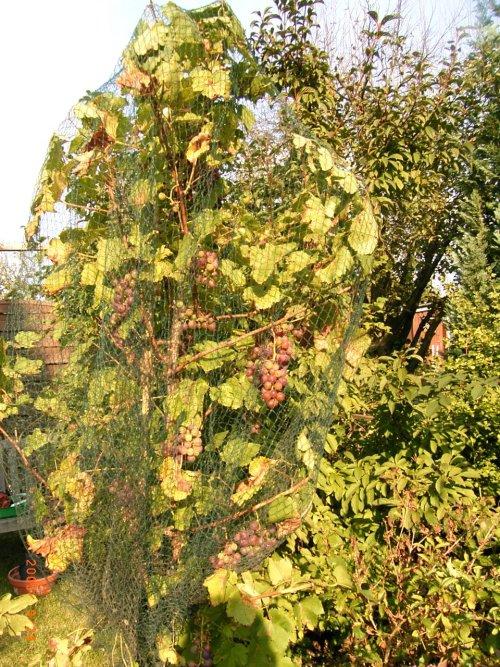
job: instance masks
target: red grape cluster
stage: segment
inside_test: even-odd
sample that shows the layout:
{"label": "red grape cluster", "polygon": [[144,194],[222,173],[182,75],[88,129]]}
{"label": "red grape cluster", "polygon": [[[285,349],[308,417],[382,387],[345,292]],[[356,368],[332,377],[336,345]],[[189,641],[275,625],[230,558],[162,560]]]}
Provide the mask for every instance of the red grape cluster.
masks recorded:
{"label": "red grape cluster", "polygon": [[128,314],[134,301],[134,294],[137,278],[137,272],[135,269],[125,274],[126,275],[114,282],[114,296],[112,302],[113,313],[110,319],[110,323],[113,328],[117,327],[120,323]]}
{"label": "red grape cluster", "polygon": [[193,425],[179,427],[179,434],[175,437],[172,452],[175,457],[185,457],[188,462],[193,462],[203,450],[201,431],[197,426]]}
{"label": "red grape cluster", "polygon": [[287,373],[287,368],[293,353],[293,345],[285,331],[280,330],[275,337],[274,344],[270,343],[262,346],[255,347],[252,352],[252,360],[248,362],[246,369],[246,375],[253,380],[258,372],[258,382],[261,392],[261,396],[268,408],[273,409],[285,400],[284,390],[288,382]]}
{"label": "red grape cluster", "polygon": [[[187,663],[187,667],[212,667],[214,663],[213,662],[213,658],[211,648],[209,644],[205,643],[201,656],[201,661],[197,660],[191,660]],[[195,642],[191,650],[193,654],[194,653],[199,653],[199,642]]]}
{"label": "red grape cluster", "polygon": [[247,529],[241,530],[234,535],[233,539],[224,545],[224,549],[211,559],[211,563],[214,569],[227,568],[238,565],[243,557],[254,557],[260,554],[264,550],[273,549],[277,543],[275,527],[266,528],[262,528],[258,521],[252,521]]}
{"label": "red grape cluster", "polygon": [[190,330],[194,330],[199,329],[214,332],[216,331],[216,319],[209,313],[197,312],[192,308],[186,308],[182,310],[182,316],[183,320],[182,327],[183,331]]}
{"label": "red grape cluster", "polygon": [[213,251],[206,251],[202,250],[197,253],[196,263],[197,273],[196,280],[198,283],[210,288],[215,288],[219,264],[217,253]]}

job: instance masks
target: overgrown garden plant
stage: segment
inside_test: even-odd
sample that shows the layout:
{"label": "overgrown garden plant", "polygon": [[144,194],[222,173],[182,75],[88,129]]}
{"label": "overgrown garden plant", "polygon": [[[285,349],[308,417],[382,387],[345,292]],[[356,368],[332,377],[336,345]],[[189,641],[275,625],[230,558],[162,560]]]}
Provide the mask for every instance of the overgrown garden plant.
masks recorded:
{"label": "overgrown garden plant", "polygon": [[[254,568],[301,524],[310,504],[338,387],[346,363],[354,368],[367,345],[366,337],[356,338],[360,307],[379,233],[369,197],[327,146],[296,124],[291,134],[274,138],[274,159],[263,163],[243,181],[253,107],[274,91],[251,56],[240,25],[224,2],[187,12],[171,4],[147,9],[122,57],[118,74],[103,88],[84,97],[50,145],[27,230],[29,238],[49,238],[55,221],[63,231],[49,242],[48,255],[55,266],[44,282],[45,292],[57,303],[60,341],[72,349],[72,360],[63,377],[37,397],[34,405],[44,424],[28,436],[29,464],[39,483],[35,508],[44,530],[28,539],[29,548],[45,557],[48,567],[61,572],[74,562],[88,579],[88,588],[140,661],[178,661],[179,628],[209,588],[212,601],[225,598],[229,585],[232,612],[248,624],[256,617],[252,591],[236,586],[234,572]],[[186,650],[210,652],[198,627]]]}

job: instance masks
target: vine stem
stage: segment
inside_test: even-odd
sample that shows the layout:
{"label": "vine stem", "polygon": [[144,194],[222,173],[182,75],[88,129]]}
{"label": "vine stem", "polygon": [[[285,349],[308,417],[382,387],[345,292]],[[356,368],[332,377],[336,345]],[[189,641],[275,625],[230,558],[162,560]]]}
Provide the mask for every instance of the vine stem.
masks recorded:
{"label": "vine stem", "polygon": [[[200,359],[212,354],[220,350],[237,345],[242,341],[246,339],[251,338],[291,319],[300,316],[301,312],[297,311],[261,327],[243,334],[235,338],[224,341],[217,345],[213,348],[201,351],[177,366],[176,367],[173,372],[176,374],[182,371],[184,368]],[[306,311],[303,309],[302,313]]]}
{"label": "vine stem", "polygon": [[21,459],[24,466],[28,471],[43,487],[48,488],[48,483],[42,476],[30,463],[23,451],[18,442],[13,438],[0,426],[0,433],[3,437],[17,453]]}
{"label": "vine stem", "polygon": [[308,476],[304,478],[292,486],[279,493],[248,508],[240,511],[234,514],[219,520],[197,526],[189,529],[189,532],[197,532],[211,528],[216,527],[240,518],[258,510],[268,505],[278,498],[287,496],[297,491],[304,486],[311,480]]}

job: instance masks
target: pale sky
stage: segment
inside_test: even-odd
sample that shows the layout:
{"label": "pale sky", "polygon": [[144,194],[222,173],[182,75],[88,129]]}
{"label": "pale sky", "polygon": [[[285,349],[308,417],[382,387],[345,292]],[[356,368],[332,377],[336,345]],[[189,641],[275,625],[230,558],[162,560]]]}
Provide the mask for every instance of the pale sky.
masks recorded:
{"label": "pale sky", "polygon": [[[1,83],[0,122],[2,141],[0,157],[0,243],[17,244],[23,241],[22,226],[27,223],[32,194],[50,137],[61,123],[74,103],[89,89],[97,88],[112,75],[120,55],[147,3],[143,0],[25,0],[21,3],[2,0],[0,4],[0,67]],[[418,21],[422,10],[436,32],[444,31],[453,15],[471,16],[473,0],[422,0],[413,5],[412,13]],[[230,4],[247,29],[253,12],[270,4],[270,0],[233,0]],[[206,4],[205,0],[179,0],[178,5],[189,8]],[[346,10],[347,0],[333,3],[343,9],[335,12],[340,20]],[[351,6],[375,5],[361,0],[350,0]],[[382,4],[396,5],[388,0]],[[329,8],[333,0],[327,0]]]}

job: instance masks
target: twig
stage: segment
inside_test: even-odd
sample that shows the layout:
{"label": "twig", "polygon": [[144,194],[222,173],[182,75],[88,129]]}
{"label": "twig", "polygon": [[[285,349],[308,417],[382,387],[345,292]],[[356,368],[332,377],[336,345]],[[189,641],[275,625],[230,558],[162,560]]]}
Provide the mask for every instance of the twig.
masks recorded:
{"label": "twig", "polygon": [[269,498],[246,509],[240,511],[234,514],[219,520],[197,526],[189,529],[192,532],[197,532],[222,525],[240,518],[258,510],[268,505],[275,500],[281,497],[287,496],[297,491],[304,486],[310,481],[310,477],[305,477],[293,486]]}
{"label": "twig", "polygon": [[228,314],[226,314],[215,316],[215,318],[217,321],[233,319],[244,318],[248,318],[253,316],[257,314],[259,312],[254,310],[246,313]]}
{"label": "twig", "polygon": [[28,471],[40,484],[46,488],[48,488],[48,485],[46,481],[41,475],[29,462],[27,458],[22,449],[16,441],[0,426],[0,433],[4,438],[18,454],[22,461],[24,466]]}
{"label": "twig", "polygon": [[222,349],[235,346],[245,339],[253,337],[295,317],[299,317],[300,311],[285,315],[285,316],[269,324],[243,334],[235,338],[224,341],[215,347],[213,348],[201,351],[179,365],[174,369],[174,373],[178,373],[184,369],[187,366],[197,361]]}

